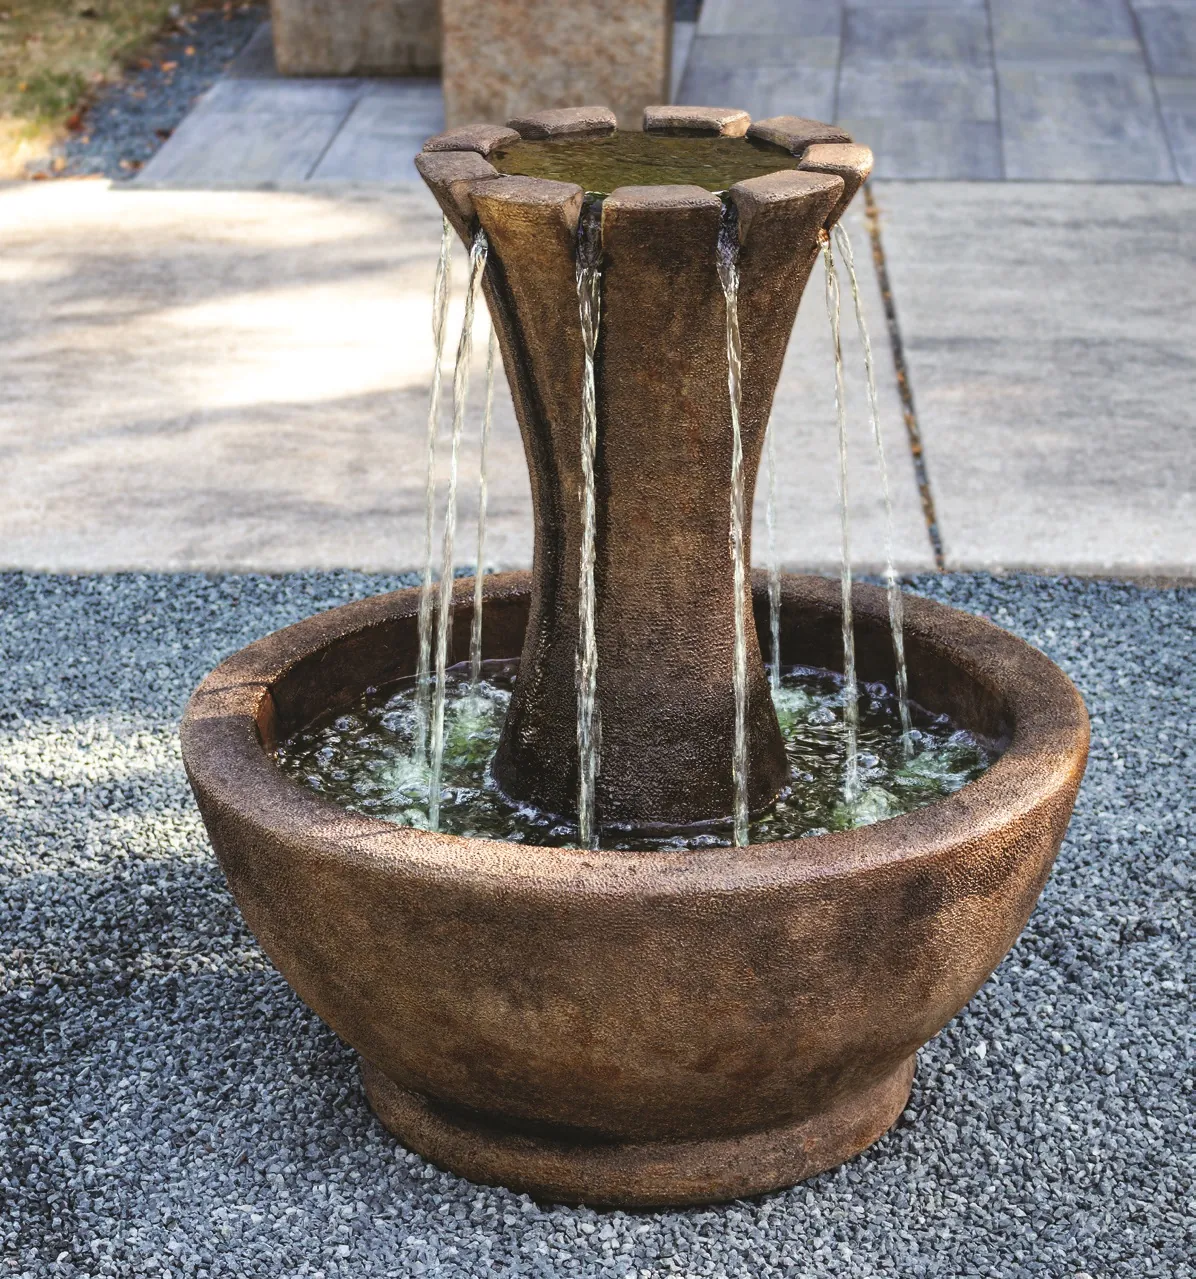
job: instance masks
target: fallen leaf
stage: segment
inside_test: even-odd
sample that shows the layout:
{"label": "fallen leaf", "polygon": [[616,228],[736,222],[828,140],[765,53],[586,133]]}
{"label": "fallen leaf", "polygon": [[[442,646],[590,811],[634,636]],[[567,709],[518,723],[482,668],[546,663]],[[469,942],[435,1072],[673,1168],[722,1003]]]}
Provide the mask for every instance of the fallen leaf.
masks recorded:
{"label": "fallen leaf", "polygon": [[59,156],[54,158],[52,165],[54,172],[61,172],[66,166],[66,158]]}
{"label": "fallen leaf", "polygon": [[80,112],[76,111],[69,116],[65,122],[65,128],[71,132],[76,132],[82,128],[82,116]]}
{"label": "fallen leaf", "polygon": [[184,51],[185,55],[189,57],[194,56],[196,51],[194,46],[187,46]]}
{"label": "fallen leaf", "polygon": [[178,65],[177,61],[166,61],[161,64],[160,69],[163,71],[172,71],[176,69]]}

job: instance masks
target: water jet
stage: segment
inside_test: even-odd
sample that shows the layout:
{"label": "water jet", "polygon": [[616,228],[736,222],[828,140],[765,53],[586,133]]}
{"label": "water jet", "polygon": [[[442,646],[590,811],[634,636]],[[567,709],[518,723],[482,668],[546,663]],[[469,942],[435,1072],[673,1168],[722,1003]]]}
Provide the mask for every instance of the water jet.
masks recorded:
{"label": "water jet", "polygon": [[[531,479],[536,541],[531,571],[441,584],[361,601],[303,621],[233,654],[196,691],[182,725],[184,760],[213,844],[246,920],[292,987],[361,1056],[367,1094],[379,1118],[409,1147],[459,1174],[557,1200],[634,1207],[705,1202],[774,1190],[842,1162],[880,1137],[905,1106],[918,1049],[961,1009],[1004,956],[1031,912],[1064,834],[1087,756],[1087,716],[1072,683],[1040,653],[985,621],[912,596],[895,615],[892,589],[749,570],[751,497],[782,359],[805,284],[872,159],[835,127],[789,117],[751,124],[734,109],[649,108],[643,134],[619,134],[610,111],[580,107],[452,131],[428,142],[418,168],[477,266],[520,423]],[[533,816],[501,837],[452,834],[436,787],[437,820],[385,820],[329,791],[313,759],[348,735],[390,723],[419,761],[433,619],[437,690],[496,688],[484,774],[493,802]],[[900,770],[905,708],[930,760],[958,734],[980,753],[949,782],[892,811],[805,824],[806,837],[777,837],[776,816],[806,784],[794,771],[794,698],[845,733],[853,711],[850,668],[861,688],[861,734],[887,716]],[[760,635],[780,684],[770,687]]]}

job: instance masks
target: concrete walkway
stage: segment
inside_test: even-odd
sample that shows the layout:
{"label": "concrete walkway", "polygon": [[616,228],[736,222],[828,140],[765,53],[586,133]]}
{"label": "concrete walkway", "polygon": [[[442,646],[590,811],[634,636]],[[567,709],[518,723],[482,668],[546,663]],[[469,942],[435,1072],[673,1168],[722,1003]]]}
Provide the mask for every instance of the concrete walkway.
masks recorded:
{"label": "concrete walkway", "polygon": [[[429,302],[440,218],[425,191],[157,192],[75,182],[10,185],[0,196],[0,564],[56,570],[352,567],[407,570],[421,561],[426,394],[430,376]],[[874,188],[947,565],[1196,577],[1196,411],[1190,391],[1190,356],[1196,337],[1196,266],[1188,247],[1196,200],[1191,188],[1001,184],[877,183]],[[817,270],[798,322],[774,411],[781,473],[779,556],[789,566],[832,570],[838,554],[832,373]],[[908,571],[932,566],[867,239],[856,209],[849,217],[873,330],[896,508],[898,563]],[[529,499],[522,451],[505,387],[499,386],[491,484],[491,563],[509,567],[530,559]],[[883,527],[877,471],[868,446],[861,373],[848,314],[856,560],[863,567],[883,562]],[[462,456],[462,526],[472,521],[483,329],[478,328],[474,397]],[[762,512],[757,509],[757,557],[764,553]]]}

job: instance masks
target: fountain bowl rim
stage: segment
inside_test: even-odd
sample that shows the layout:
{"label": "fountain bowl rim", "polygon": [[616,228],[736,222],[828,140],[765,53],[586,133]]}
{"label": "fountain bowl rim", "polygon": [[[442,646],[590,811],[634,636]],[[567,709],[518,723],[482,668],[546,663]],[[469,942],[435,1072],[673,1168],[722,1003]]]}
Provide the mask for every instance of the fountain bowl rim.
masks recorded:
{"label": "fountain bowl rim", "polygon": [[[698,891],[766,890],[770,885],[835,880],[895,864],[931,859],[963,845],[977,846],[1057,806],[1059,794],[1079,784],[1087,758],[1090,723],[1081,697],[1066,674],[1039,650],[984,619],[910,593],[905,596],[907,651],[928,642],[945,661],[950,655],[997,680],[1014,723],[1005,752],[979,779],[912,812],[850,830],[736,847],[708,847],[692,850],[583,850],[453,835],[393,823],[346,810],[283,773],[262,734],[274,731],[274,690],[303,661],[371,630],[418,614],[418,586],[343,604],[271,633],[229,656],[202,681],[187,704],[180,730],[184,763],[193,788],[277,845],[302,844],[326,857],[373,862],[382,873],[401,865],[412,874],[506,886],[523,882],[535,893],[551,884],[609,895],[688,895]],[[487,607],[530,600],[531,574],[513,572],[487,576],[482,593]],[[827,578],[784,574],[784,594],[834,609],[840,585]],[[857,582],[852,593],[857,627],[888,619],[884,590]],[[454,609],[466,616],[472,608],[473,578],[455,582]],[[763,575],[753,574],[755,596],[767,590]]]}

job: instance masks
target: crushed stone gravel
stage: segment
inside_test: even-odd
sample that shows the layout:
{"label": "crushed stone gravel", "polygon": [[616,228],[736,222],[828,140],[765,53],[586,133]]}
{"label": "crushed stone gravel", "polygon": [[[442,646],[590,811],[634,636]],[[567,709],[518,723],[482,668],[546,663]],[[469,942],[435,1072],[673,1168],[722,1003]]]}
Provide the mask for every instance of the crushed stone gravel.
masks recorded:
{"label": "crushed stone gravel", "polygon": [[992,619],[1041,646],[1077,680],[1094,718],[1092,761],[1059,863],[1023,938],[971,1005],[921,1053],[912,1101],[894,1130],[850,1164],[783,1193],[707,1209],[634,1214],[566,1208],[467,1183],[406,1152],[371,1118],[351,1052],[300,1003],[261,953],[239,917],[211,855],[179,762],[176,722],[189,691],[217,660],[270,629],[401,581],[349,573],[276,576],[127,575],[72,577],[0,574],[0,1276],[539,1276],[919,1277],[1193,1275],[1192,940],[1196,591],[1042,578],[969,575],[915,578],[913,588]]}

